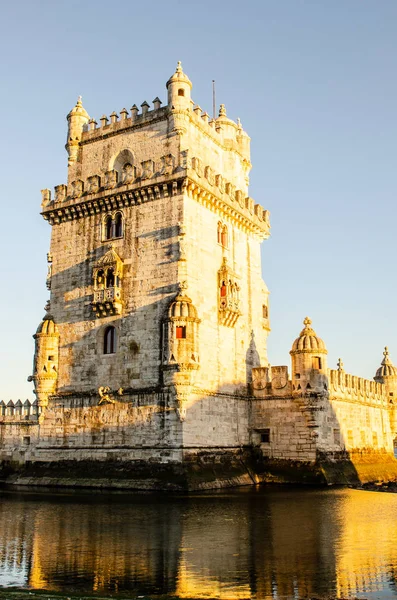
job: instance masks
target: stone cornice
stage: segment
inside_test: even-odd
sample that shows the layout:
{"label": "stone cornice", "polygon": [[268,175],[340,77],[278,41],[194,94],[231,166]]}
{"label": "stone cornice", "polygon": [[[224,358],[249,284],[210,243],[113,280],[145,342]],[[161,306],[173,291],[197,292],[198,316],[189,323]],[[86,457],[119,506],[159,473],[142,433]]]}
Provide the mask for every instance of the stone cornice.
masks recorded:
{"label": "stone cornice", "polygon": [[46,206],[41,214],[51,225],[87,217],[95,214],[107,212],[125,207],[143,204],[143,203],[184,193],[212,211],[226,218],[236,226],[246,232],[256,235],[261,239],[266,239],[270,233],[270,227],[266,213],[259,204],[254,205],[250,198],[243,198],[243,206],[226,194],[213,190],[203,181],[199,181],[195,171],[191,169],[182,170],[172,175],[153,178],[150,183],[140,182],[122,186],[109,190],[104,190],[94,194],[85,194],[79,198],[69,199],[63,202],[52,202]]}

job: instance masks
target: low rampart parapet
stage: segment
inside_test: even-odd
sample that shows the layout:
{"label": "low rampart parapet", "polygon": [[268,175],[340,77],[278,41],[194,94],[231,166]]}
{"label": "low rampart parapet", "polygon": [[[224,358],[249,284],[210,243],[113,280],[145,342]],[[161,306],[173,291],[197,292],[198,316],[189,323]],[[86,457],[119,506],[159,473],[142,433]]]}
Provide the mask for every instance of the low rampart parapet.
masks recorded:
{"label": "low rampart parapet", "polygon": [[38,415],[38,405],[37,398],[35,401],[27,399],[24,402],[19,399],[15,401],[13,400],[5,401],[0,399],[0,423],[4,422],[28,420],[35,420]]}

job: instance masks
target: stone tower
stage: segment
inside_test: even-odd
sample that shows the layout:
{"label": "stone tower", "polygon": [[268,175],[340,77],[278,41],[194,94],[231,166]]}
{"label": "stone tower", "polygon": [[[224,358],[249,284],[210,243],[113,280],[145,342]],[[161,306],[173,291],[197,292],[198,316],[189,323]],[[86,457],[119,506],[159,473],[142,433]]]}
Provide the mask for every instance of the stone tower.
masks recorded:
{"label": "stone tower", "polygon": [[[54,199],[49,190],[42,190],[42,215],[52,227],[47,286],[50,290],[50,310],[59,343],[57,375],[41,406],[47,406],[46,422],[50,424],[52,396],[58,408],[78,397],[85,407],[103,397],[114,401],[116,391],[120,389],[119,405],[135,402],[138,394],[153,394],[150,406],[159,405],[158,413],[174,416],[180,424],[184,421],[183,443],[204,447],[213,444],[239,445],[248,441],[248,404],[252,367],[267,364],[266,341],[269,330],[267,289],[261,277],[260,243],[269,236],[269,214],[249,196],[250,140],[240,124],[228,118],[223,104],[214,120],[190,99],[192,86],[180,63],[167,83],[168,104],[162,108],[160,98],[154,100],[152,110],[147,103],[100,118],[100,126],[85,110],[80,96],[67,118],[68,181],[56,187]],[[237,436],[232,409],[237,398],[242,399],[236,408],[245,424]],[[40,342],[37,338],[36,356],[40,355]]]}

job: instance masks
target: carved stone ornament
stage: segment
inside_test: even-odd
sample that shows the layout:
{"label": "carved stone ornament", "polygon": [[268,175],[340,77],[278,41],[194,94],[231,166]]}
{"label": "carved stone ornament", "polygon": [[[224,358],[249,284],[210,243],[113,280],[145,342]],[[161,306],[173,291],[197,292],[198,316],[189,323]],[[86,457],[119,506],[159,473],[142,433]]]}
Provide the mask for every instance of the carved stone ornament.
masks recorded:
{"label": "carved stone ornament", "polygon": [[72,198],[77,198],[81,196],[82,196],[84,188],[84,184],[82,180],[76,180],[72,182],[72,192],[71,194]]}
{"label": "carved stone ornament", "polygon": [[142,171],[141,178],[143,180],[148,179],[152,177],[154,173],[154,164],[153,160],[146,160],[141,163],[142,167]]}
{"label": "carved stone ornament", "polygon": [[50,204],[51,200],[51,191],[48,189],[43,189],[42,191],[41,189],[42,198],[41,207],[43,208]]}
{"label": "carved stone ornament", "polygon": [[64,202],[67,196],[67,186],[63,184],[62,184],[55,187],[55,201],[58,202]]}
{"label": "carved stone ornament", "polygon": [[213,186],[215,182],[214,172],[210,166],[206,166],[204,172],[205,177],[210,185]]}
{"label": "carved stone ornament", "polygon": [[269,369],[266,367],[260,367],[252,369],[252,381],[253,389],[258,390],[265,389],[268,382],[268,373]]}
{"label": "carved stone ornament", "polygon": [[99,175],[94,175],[88,178],[88,193],[93,194],[98,192],[100,188],[100,179]]}
{"label": "carved stone ornament", "polygon": [[108,189],[112,189],[116,187],[118,182],[118,175],[117,171],[113,169],[114,170],[107,171],[105,174],[105,188]]}
{"label": "carved stone ornament", "polygon": [[135,171],[133,165],[129,163],[128,163],[124,165],[123,170],[123,184],[125,185],[129,184],[133,182],[135,178]]}
{"label": "carved stone ornament", "polygon": [[221,193],[224,193],[225,189],[225,184],[222,175],[218,174],[215,178],[215,183]]}
{"label": "carved stone ornament", "polygon": [[[116,404],[116,401],[110,392],[111,392],[110,387],[108,386],[100,386],[98,389],[98,393],[100,397],[100,399],[98,403],[98,405],[105,404]],[[123,394],[123,388],[119,388],[117,391],[118,396],[122,396]]]}
{"label": "carved stone ornament", "polygon": [[164,175],[169,175],[173,173],[174,167],[174,158],[172,154],[169,154],[162,157],[161,156],[162,163],[161,174]]}
{"label": "carved stone ornament", "polygon": [[277,367],[272,367],[272,387],[276,389],[283,389],[287,385],[288,379],[288,370],[286,366],[279,366]]}

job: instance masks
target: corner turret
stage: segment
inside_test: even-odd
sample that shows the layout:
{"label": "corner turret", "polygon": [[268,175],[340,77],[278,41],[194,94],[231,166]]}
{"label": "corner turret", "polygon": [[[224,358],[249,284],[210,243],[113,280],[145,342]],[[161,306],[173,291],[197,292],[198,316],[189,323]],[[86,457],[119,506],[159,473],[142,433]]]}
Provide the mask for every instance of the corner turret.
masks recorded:
{"label": "corner turret", "polygon": [[168,105],[171,110],[191,109],[191,94],[192,84],[187,75],[183,72],[181,63],[179,60],[175,72],[167,82],[166,86],[168,91]]}
{"label": "corner turret", "polygon": [[323,341],[310,326],[312,322],[310,318],[306,317],[303,322],[305,326],[302,330],[299,336],[293,343],[290,353],[292,360],[292,378],[293,388],[295,391],[303,393],[307,391],[322,392],[328,387],[327,350]]}
{"label": "corner turret", "polygon": [[48,397],[56,391],[56,386],[58,377],[59,349],[59,334],[58,329],[50,314],[46,314],[33,337],[35,340],[35,350],[33,376],[28,379],[34,381],[34,391],[40,408],[46,407],[48,403]]}
{"label": "corner turret", "polygon": [[82,98],[79,96],[75,106],[67,115],[68,125],[67,142],[65,146],[69,156],[68,164],[70,165],[78,160],[78,156],[79,143],[82,136],[84,126],[88,124],[90,120],[89,116],[82,104]]}

